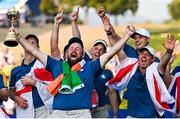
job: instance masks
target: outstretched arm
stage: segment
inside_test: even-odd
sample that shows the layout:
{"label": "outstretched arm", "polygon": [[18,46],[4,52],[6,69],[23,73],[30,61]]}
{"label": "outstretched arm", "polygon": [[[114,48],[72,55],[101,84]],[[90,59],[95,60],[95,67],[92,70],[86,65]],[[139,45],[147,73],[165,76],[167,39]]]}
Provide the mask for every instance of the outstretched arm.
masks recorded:
{"label": "outstretched arm", "polygon": [[126,28],[126,33],[122,39],[117,42],[109,51],[101,56],[100,57],[100,62],[102,67],[104,67],[107,62],[119,51],[121,50],[124,45],[128,40],[132,34],[133,34],[135,30],[134,26],[130,25],[129,24]]}
{"label": "outstretched arm", "polygon": [[76,11],[74,11],[70,14],[70,18],[72,22],[72,33],[73,37],[76,37],[81,38],[81,36],[78,26],[77,22],[79,13],[79,6]]}
{"label": "outstretched arm", "polygon": [[22,46],[22,47],[33,55],[45,66],[46,66],[47,59],[47,55],[40,51],[39,48],[35,47],[32,45],[26,40],[25,40],[17,30],[17,28],[16,30],[13,26],[12,28],[11,26],[10,31],[16,32],[15,33],[19,42]]}
{"label": "outstretched arm", "polygon": [[52,31],[50,44],[51,50],[51,56],[59,59],[61,58],[61,55],[60,50],[58,46],[59,34],[59,27],[63,19],[63,10],[62,12],[56,15],[54,19],[54,23]]}
{"label": "outstretched arm", "polygon": [[167,38],[167,40],[165,44],[164,45],[165,49],[166,47],[166,52],[162,57],[160,63],[158,65],[158,69],[161,74],[164,74],[166,69],[166,67],[168,63],[169,62],[173,52],[175,45],[175,40],[174,35],[168,35]]}

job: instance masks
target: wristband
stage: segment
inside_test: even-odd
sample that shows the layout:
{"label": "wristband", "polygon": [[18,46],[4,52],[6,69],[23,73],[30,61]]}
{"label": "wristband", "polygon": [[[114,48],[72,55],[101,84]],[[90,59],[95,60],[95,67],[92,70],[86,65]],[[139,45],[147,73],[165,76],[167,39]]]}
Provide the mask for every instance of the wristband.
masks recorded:
{"label": "wristband", "polygon": [[113,32],[106,32],[106,33],[108,36],[113,34],[111,33]]}
{"label": "wristband", "polygon": [[166,50],[167,53],[173,53],[173,50]]}

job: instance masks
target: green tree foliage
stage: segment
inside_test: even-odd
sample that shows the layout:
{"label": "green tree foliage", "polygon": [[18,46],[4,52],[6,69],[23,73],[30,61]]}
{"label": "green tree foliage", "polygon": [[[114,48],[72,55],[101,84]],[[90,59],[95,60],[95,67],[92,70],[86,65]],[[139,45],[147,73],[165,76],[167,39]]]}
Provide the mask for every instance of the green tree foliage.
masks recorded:
{"label": "green tree foliage", "polygon": [[[112,15],[115,15],[116,16],[120,14],[124,15],[127,10],[130,10],[133,14],[137,11],[138,5],[138,0],[77,0],[76,3],[77,1],[76,5],[77,4],[84,7],[85,5],[87,8],[91,7],[95,7],[93,8],[97,9],[101,6],[103,6],[106,10],[106,12]],[[114,22],[117,24],[117,21]],[[88,11],[87,9],[86,13]]]}
{"label": "green tree foliage", "polygon": [[56,14],[57,12],[57,7],[54,3],[53,0],[41,0],[40,7],[41,12],[47,14]]}
{"label": "green tree foliage", "polygon": [[132,11],[132,13],[135,13],[138,7],[138,0],[78,0],[76,1],[78,5],[83,6],[87,6],[89,9],[89,7],[93,7],[97,9],[101,6],[103,6],[106,10],[109,13],[113,15],[116,15],[123,14],[128,10]]}
{"label": "green tree foliage", "polygon": [[179,8],[180,4],[180,0],[173,0],[171,4],[169,4],[169,11],[173,19],[177,20],[180,19],[180,9]]}
{"label": "green tree foliage", "polygon": [[64,11],[64,13],[68,13],[67,14],[71,13],[73,8],[75,4],[75,1],[77,0],[59,0],[59,3],[62,8]]}
{"label": "green tree foliage", "polygon": [[[133,15],[135,13],[138,7],[138,0],[59,0],[59,5],[64,11],[64,12],[68,14],[72,12],[72,8],[77,5],[86,8],[85,13],[86,11],[86,16],[87,18],[88,8],[92,7],[96,9],[97,9],[101,6],[103,6],[106,10],[106,12],[112,15],[114,15],[116,16],[120,14],[124,15],[124,13],[128,10],[132,11]],[[53,0],[42,0],[41,3],[41,11],[44,12],[52,12],[57,11],[57,7],[54,5]]]}

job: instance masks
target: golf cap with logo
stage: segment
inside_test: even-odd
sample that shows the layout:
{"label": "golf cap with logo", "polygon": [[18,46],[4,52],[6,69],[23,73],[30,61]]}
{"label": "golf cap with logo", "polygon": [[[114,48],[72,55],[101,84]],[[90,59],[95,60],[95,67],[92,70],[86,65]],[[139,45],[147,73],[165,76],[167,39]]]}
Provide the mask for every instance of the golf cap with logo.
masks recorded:
{"label": "golf cap with logo", "polygon": [[141,52],[145,50],[149,51],[150,54],[154,57],[155,56],[155,52],[153,48],[149,46],[145,46],[144,48],[139,49],[139,52]]}
{"label": "golf cap with logo", "polygon": [[133,35],[131,36],[134,40],[135,35],[138,34],[144,36],[148,38],[150,38],[150,34],[149,31],[143,28],[139,28],[141,29],[137,29]]}

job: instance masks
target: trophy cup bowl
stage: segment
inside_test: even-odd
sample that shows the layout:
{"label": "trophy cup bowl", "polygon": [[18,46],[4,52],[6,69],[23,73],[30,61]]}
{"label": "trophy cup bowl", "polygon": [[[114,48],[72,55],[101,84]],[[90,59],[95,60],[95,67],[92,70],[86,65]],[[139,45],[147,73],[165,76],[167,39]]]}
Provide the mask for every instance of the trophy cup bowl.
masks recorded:
{"label": "trophy cup bowl", "polygon": [[[4,41],[4,45],[11,47],[14,47],[18,45],[18,42],[16,34],[14,32],[10,31],[11,32],[8,32]],[[13,27],[15,22],[19,19],[20,15],[18,11],[15,11],[15,8],[14,8],[7,13],[7,17],[11,25],[11,27]]]}

